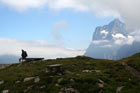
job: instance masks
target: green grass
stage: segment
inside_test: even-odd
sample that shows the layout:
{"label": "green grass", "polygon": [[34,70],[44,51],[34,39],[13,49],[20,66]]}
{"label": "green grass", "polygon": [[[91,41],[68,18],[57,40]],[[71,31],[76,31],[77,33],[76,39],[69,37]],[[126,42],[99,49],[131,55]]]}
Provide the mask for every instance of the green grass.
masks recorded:
{"label": "green grass", "polygon": [[[117,61],[107,60],[88,58],[90,57],[79,57],[81,56],[74,58],[64,58],[53,60],[39,61],[35,63],[31,62],[32,63],[25,63],[20,65],[18,64],[14,64],[4,69],[0,70],[0,80],[4,80],[5,82],[4,84],[0,85],[0,91],[9,89],[10,93],[21,93],[28,87],[32,85],[33,85],[32,89],[27,91],[27,93],[59,93],[60,89],[64,88],[68,88],[71,87],[77,90],[81,93],[97,93],[101,90],[102,90],[106,93],[116,93],[116,91],[117,87],[124,86],[124,88],[120,91],[123,93],[139,93],[140,86],[139,84],[139,80],[136,78],[119,63],[122,62],[126,62],[130,65],[138,69],[139,71],[140,65],[140,54],[139,54],[129,58]],[[55,75],[47,73],[46,72],[46,66],[53,64],[61,64],[65,71],[69,71],[71,73],[66,73],[62,75]],[[27,77],[33,77],[39,76],[40,78],[40,82],[36,83],[32,80],[31,81],[23,82],[23,79]],[[104,87],[102,88],[98,88],[97,84],[100,78],[103,82],[104,80]],[[100,70],[100,72],[83,73],[82,70]],[[59,86],[56,86],[57,83],[59,78],[63,78],[61,82],[60,81]],[[15,82],[18,80],[22,82],[17,84]],[[44,84],[46,87],[42,89],[39,87],[43,86]],[[87,64],[87,62],[89,63],[91,64]],[[75,81],[71,81],[71,79],[73,80]]]}
{"label": "green grass", "polygon": [[139,71],[140,71],[140,53],[138,53],[132,56],[121,60],[122,62],[126,62],[126,63]]}

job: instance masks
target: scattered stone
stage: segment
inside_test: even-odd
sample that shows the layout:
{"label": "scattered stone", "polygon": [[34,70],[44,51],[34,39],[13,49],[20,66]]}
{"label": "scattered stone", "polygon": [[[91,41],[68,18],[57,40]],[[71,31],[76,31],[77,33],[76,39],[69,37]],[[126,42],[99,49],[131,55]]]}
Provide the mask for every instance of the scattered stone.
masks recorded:
{"label": "scattered stone", "polygon": [[104,80],[103,82],[100,78],[99,80],[99,84],[100,83],[104,84]]}
{"label": "scattered stone", "polygon": [[98,73],[102,71],[99,70],[94,70],[92,71]]}
{"label": "scattered stone", "polygon": [[121,91],[124,86],[120,86],[122,87],[118,87],[116,91],[116,93],[121,93]]}
{"label": "scattered stone", "polygon": [[17,81],[15,82],[16,84],[21,82],[22,81]]}
{"label": "scattered stone", "polygon": [[71,82],[74,82],[74,79],[70,79]]}
{"label": "scattered stone", "polygon": [[57,83],[62,83],[60,82],[64,79],[62,78],[61,78],[57,80]]}
{"label": "scattered stone", "polygon": [[81,72],[87,73],[92,72],[92,70],[84,70]]}
{"label": "scattered stone", "polygon": [[97,83],[98,87],[103,88],[104,86],[105,85],[101,83]]}
{"label": "scattered stone", "polygon": [[97,83],[98,87],[103,88],[104,86],[104,81],[103,81],[99,79],[98,81],[100,82]]}
{"label": "scattered stone", "polygon": [[26,77],[28,78],[24,78],[24,82],[26,82],[34,79],[36,77]]}
{"label": "scattered stone", "polygon": [[60,92],[58,93],[79,93],[76,89],[70,88],[64,88],[60,89]]}
{"label": "scattered stone", "polygon": [[55,86],[59,86],[59,84],[55,84]]}
{"label": "scattered stone", "polygon": [[65,91],[65,93],[80,93],[78,91],[72,88],[66,88]]}
{"label": "scattered stone", "polygon": [[42,89],[46,87],[47,86],[43,85],[40,87]]}
{"label": "scattered stone", "polygon": [[34,83],[38,83],[40,80],[40,78],[38,76],[36,79],[35,77]]}
{"label": "scattered stone", "polygon": [[28,92],[27,91],[32,89],[33,87],[33,85],[29,86],[28,85],[27,89],[24,90],[24,92]]}
{"label": "scattered stone", "polygon": [[0,83],[1,86],[4,82],[4,80],[1,80]]}
{"label": "scattered stone", "polygon": [[2,93],[9,93],[9,90],[3,90]]}
{"label": "scattered stone", "polygon": [[102,71],[98,70],[83,70],[82,72],[88,73],[93,72],[95,72],[98,73]]}

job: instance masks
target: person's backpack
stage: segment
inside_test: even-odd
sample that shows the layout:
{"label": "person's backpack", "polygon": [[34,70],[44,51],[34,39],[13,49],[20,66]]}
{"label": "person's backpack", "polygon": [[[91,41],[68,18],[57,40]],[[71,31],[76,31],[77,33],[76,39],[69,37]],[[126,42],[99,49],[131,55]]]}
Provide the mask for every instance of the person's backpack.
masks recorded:
{"label": "person's backpack", "polygon": [[25,58],[28,56],[26,51],[24,51]]}

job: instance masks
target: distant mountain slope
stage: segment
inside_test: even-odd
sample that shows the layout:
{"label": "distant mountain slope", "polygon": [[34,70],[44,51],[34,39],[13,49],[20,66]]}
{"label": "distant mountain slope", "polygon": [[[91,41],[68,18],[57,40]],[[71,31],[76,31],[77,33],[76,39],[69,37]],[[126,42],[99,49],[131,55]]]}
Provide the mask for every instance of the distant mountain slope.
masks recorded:
{"label": "distant mountain slope", "polygon": [[93,58],[110,59],[116,60],[126,57],[131,56],[136,53],[140,52],[140,42],[135,42],[133,36],[131,36],[128,32],[126,28],[126,25],[119,20],[120,19],[116,19],[114,20],[107,25],[98,27],[94,30],[96,31],[94,32],[92,41],[86,51],[85,56],[93,57]]}
{"label": "distant mountain slope", "polygon": [[[24,93],[22,92],[29,93],[80,93],[139,93],[140,86],[139,83],[139,78],[135,77],[131,72],[126,69],[124,65],[122,65],[122,62],[126,62],[126,64],[129,62],[133,64],[137,61],[137,64],[140,64],[140,54],[136,55],[126,59],[124,59],[117,61],[106,60],[89,58],[90,57],[79,57],[81,56],[74,58],[64,58],[53,60],[39,61],[27,63],[19,64],[14,64],[4,69],[0,70],[0,92],[6,90],[4,91],[9,91],[9,93]],[[63,71],[64,73],[63,74],[57,73],[59,74],[54,74],[49,72],[46,69],[47,65],[62,64]],[[136,65],[139,66],[140,69],[140,65]]]}
{"label": "distant mountain slope", "polygon": [[0,55],[0,64],[8,64],[17,63],[19,58],[19,57],[12,55]]}

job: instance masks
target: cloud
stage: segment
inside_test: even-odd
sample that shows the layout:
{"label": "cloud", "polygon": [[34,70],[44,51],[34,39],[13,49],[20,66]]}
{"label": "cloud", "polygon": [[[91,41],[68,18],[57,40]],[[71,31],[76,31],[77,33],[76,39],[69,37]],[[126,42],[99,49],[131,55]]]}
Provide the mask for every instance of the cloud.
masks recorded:
{"label": "cloud", "polygon": [[99,44],[108,43],[110,41],[106,40],[95,40],[91,42],[94,44]]}
{"label": "cloud", "polygon": [[31,8],[39,8],[44,7],[47,2],[47,0],[0,0],[0,4],[1,3],[9,7],[10,8],[14,9],[18,11],[25,11]]}
{"label": "cloud", "polygon": [[52,34],[56,42],[57,41],[58,43],[62,43],[62,41],[61,30],[67,27],[68,27],[68,25],[66,21],[62,20],[54,24],[52,30]]}
{"label": "cloud", "polygon": [[23,11],[27,10],[31,8],[36,8],[47,7],[51,9],[59,10],[66,9],[72,9],[78,11],[87,12],[92,12],[97,15],[104,16],[109,16],[120,17],[127,23],[128,27],[133,28],[139,29],[140,28],[139,23],[140,25],[140,17],[139,19],[140,14],[139,10],[140,6],[140,1],[138,0],[0,0],[0,4],[1,3],[9,7],[19,11]]}
{"label": "cloud", "polygon": [[54,42],[50,42],[42,40],[40,41],[26,41],[14,39],[4,38],[0,38],[0,45],[1,43],[0,52],[0,56],[5,55],[12,55],[20,57],[21,53],[21,49],[23,49],[27,51],[28,52],[28,56],[31,57],[43,57],[47,59],[57,58],[66,57],[73,57],[78,55],[82,55],[84,54],[84,50],[74,50],[65,48],[58,45]]}

